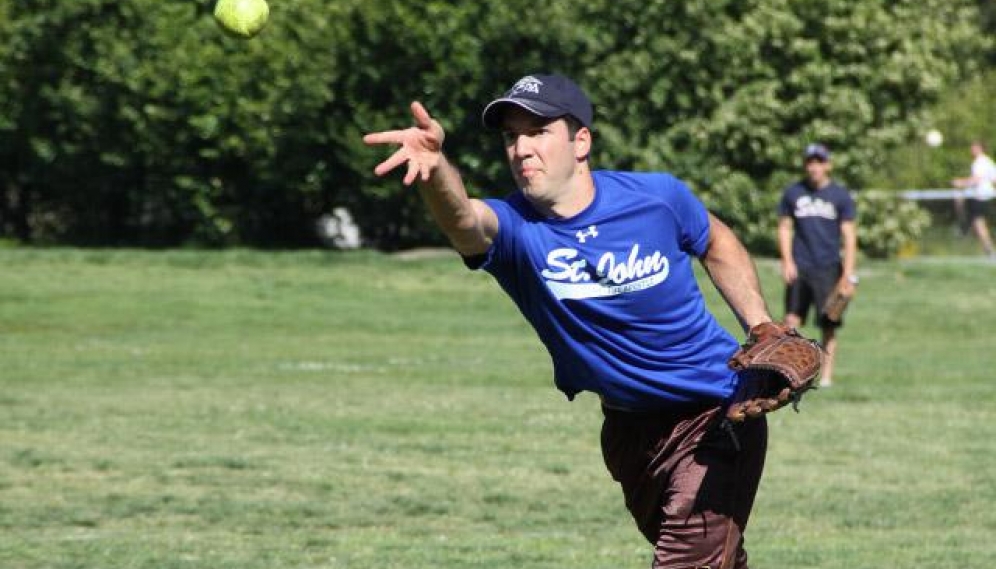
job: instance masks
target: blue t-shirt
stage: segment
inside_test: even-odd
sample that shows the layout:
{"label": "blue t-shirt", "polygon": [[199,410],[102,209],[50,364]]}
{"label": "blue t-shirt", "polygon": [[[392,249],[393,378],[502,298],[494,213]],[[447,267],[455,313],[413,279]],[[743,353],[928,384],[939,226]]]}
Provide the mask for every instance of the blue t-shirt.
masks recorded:
{"label": "blue t-shirt", "polygon": [[738,379],[726,362],[739,345],[708,311],[693,273],[693,258],[703,255],[708,244],[709,222],[707,210],[683,182],[668,174],[597,171],[593,173],[596,190],[594,200],[585,210],[570,219],[548,219],[537,213],[519,191],[501,200],[486,200],[499,219],[499,231],[481,266],[495,277],[539,335],[552,357],[556,386],[571,399],[582,390],[597,393],[618,404],[636,408],[657,408],[687,403],[716,404],[730,397]]}
{"label": "blue t-shirt", "polygon": [[821,189],[814,189],[803,180],[786,188],[779,205],[779,215],[783,217],[792,217],[794,224],[792,251],[794,261],[800,269],[816,269],[835,266],[840,263],[841,235],[840,222],[855,220],[856,210],[854,201],[847,189],[832,181]]}

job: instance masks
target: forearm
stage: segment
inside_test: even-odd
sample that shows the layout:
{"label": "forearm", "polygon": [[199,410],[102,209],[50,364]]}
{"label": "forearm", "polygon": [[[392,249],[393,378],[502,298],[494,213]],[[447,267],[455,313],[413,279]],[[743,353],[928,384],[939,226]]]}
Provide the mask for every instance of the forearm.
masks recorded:
{"label": "forearm", "polygon": [[438,165],[434,169],[428,181],[419,183],[418,187],[421,197],[427,206],[432,217],[439,227],[447,234],[466,225],[473,216],[473,211],[461,177],[458,170],[447,160],[445,156],[441,154]]}
{"label": "forearm", "polygon": [[857,250],[857,240],[856,227],[853,222],[848,222],[842,225],[843,247],[843,275],[850,276],[856,274]]}
{"label": "forearm", "polygon": [[732,232],[723,224],[713,218],[709,248],[701,260],[712,281],[742,325],[746,330],[760,323],[770,321],[771,317],[765,302],[755,266],[747,251]]}
{"label": "forearm", "polygon": [[466,255],[482,253],[486,248],[481,221],[473,201],[469,198],[459,171],[446,159],[445,155],[441,155],[438,165],[434,169],[428,181],[418,184],[420,194],[434,220],[448,238],[455,249]]}
{"label": "forearm", "polygon": [[742,327],[746,330],[760,323],[772,320],[763,297],[757,273],[752,262],[746,252],[741,260],[727,259],[713,259],[708,257],[702,260],[711,279],[731,309],[737,317]]}
{"label": "forearm", "polygon": [[952,181],[952,185],[957,188],[965,188],[973,186],[978,184],[980,180],[976,177],[973,176],[969,177],[957,178]]}
{"label": "forearm", "polygon": [[781,218],[777,230],[778,245],[781,261],[785,263],[793,262],[792,240],[793,234],[792,222],[790,218]]}

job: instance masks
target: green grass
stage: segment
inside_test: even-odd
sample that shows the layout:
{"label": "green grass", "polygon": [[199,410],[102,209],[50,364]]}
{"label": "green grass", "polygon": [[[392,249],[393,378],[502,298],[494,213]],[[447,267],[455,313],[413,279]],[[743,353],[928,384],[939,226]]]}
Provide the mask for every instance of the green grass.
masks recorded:
{"label": "green grass", "polygon": [[[0,249],[0,568],[482,568],[647,567],[649,554],[602,465],[598,446],[599,410],[591,395],[568,404],[551,385],[549,361],[532,332],[486,274],[467,272],[453,255],[412,261],[369,253],[156,252]],[[773,416],[768,465],[747,538],[754,567],[833,568],[894,567],[985,568],[996,556],[996,461],[992,451],[996,433],[996,265],[974,260],[863,263],[862,283],[841,338],[836,386],[807,397],[799,415],[784,410]],[[761,261],[761,273],[776,313],[781,292],[773,262]],[[733,322],[712,291],[709,298],[728,327]]]}

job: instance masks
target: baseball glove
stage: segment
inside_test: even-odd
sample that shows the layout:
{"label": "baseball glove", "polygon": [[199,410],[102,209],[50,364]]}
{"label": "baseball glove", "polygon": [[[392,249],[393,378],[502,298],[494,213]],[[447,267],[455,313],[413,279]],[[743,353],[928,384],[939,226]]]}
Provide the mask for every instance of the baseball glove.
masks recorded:
{"label": "baseball glove", "polygon": [[852,286],[852,292],[848,294],[844,293],[840,284],[838,284],[831,293],[827,299],[822,311],[825,318],[831,322],[839,324],[845,311],[854,295]]}
{"label": "baseball glove", "polygon": [[816,341],[802,337],[796,329],[772,322],[766,322],[750,328],[747,340],[728,362],[729,366],[741,374],[740,385],[727,411],[727,418],[735,423],[776,410],[791,402],[797,411],[798,402],[805,392],[815,387],[815,382],[819,377],[825,355],[823,349]]}

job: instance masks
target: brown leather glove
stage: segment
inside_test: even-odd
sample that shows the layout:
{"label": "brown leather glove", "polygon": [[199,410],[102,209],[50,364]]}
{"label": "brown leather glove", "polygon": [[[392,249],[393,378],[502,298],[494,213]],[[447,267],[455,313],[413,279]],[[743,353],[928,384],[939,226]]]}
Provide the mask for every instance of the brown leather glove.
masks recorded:
{"label": "brown leather glove", "polygon": [[815,387],[815,383],[819,377],[825,355],[824,350],[816,341],[802,337],[796,329],[772,322],[766,322],[750,328],[747,340],[727,363],[741,375],[740,384],[727,411],[727,418],[735,422],[762,415],[780,408],[791,402],[796,405],[805,392]]}
{"label": "brown leather glove", "polygon": [[844,293],[839,283],[830,294],[822,310],[824,316],[831,322],[836,323],[840,323],[844,313],[854,296],[856,288],[852,287],[849,293]]}

